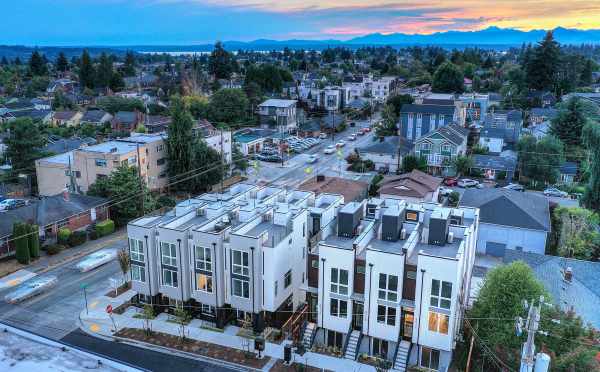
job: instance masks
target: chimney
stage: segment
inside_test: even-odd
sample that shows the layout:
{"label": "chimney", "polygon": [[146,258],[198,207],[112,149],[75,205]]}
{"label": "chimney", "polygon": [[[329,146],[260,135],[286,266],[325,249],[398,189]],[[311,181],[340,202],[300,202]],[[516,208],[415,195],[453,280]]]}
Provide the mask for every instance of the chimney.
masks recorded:
{"label": "chimney", "polygon": [[569,283],[572,282],[573,275],[572,268],[568,266],[564,272],[564,280]]}

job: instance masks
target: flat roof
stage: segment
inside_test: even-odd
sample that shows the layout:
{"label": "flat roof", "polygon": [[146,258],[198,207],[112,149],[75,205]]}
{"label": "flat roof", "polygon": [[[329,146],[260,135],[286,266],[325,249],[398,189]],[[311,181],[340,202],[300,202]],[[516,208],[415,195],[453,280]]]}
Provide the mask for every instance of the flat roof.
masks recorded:
{"label": "flat roof", "polygon": [[268,99],[259,105],[259,107],[262,106],[273,107],[286,108],[295,105],[297,101],[296,100],[276,99]]}
{"label": "flat roof", "polygon": [[274,247],[282,241],[289,233],[286,226],[277,225],[270,221],[263,221],[243,235],[252,236],[258,237],[259,236],[266,231],[268,233],[268,237],[265,245],[270,247]]}
{"label": "flat roof", "polygon": [[[135,151],[137,147],[135,143],[122,141],[110,141],[91,146],[80,148],[79,151],[91,152],[106,153],[111,153],[120,155]],[[114,151],[110,150],[117,149]]]}
{"label": "flat roof", "polygon": [[73,153],[74,152],[71,151],[64,153],[44,158],[40,159],[41,161],[58,164],[68,165],[70,160],[71,164],[73,164],[74,160],[73,159]]}

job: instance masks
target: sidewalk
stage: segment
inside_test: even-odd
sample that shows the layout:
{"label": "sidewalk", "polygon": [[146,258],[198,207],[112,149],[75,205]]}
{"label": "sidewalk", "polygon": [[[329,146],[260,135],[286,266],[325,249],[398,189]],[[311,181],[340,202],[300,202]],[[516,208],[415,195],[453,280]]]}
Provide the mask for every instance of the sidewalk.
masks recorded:
{"label": "sidewalk", "polygon": [[[81,329],[88,334],[105,339],[113,340],[113,324],[109,316],[106,312],[106,307],[110,304],[114,309],[130,300],[136,293],[130,290],[115,298],[103,296],[90,301],[87,312],[84,308],[80,315]],[[372,372],[377,371],[374,367],[346,359],[333,357],[311,352],[307,352],[302,356],[294,354],[294,361],[301,364],[306,364],[321,369],[336,371],[351,371]],[[245,350],[244,345],[248,344],[248,339],[225,332],[218,332],[200,327],[202,322],[198,320],[193,320],[186,328],[188,333],[187,337],[191,339],[219,345],[240,350]],[[118,329],[126,328],[143,329],[144,320],[132,317],[136,312],[130,307],[122,315],[113,313],[112,317]],[[177,324],[165,321],[167,318],[163,312],[152,321],[152,329],[157,332],[179,336],[179,329]],[[282,345],[266,342],[263,355],[273,358],[262,370],[267,372],[274,364],[276,359],[284,359],[284,345],[291,342],[286,340]],[[139,341],[131,340],[126,341],[147,348],[152,348],[158,351],[164,352],[164,348],[158,346],[152,347],[147,344],[140,345]],[[244,366],[239,366],[248,369],[252,369]]]}

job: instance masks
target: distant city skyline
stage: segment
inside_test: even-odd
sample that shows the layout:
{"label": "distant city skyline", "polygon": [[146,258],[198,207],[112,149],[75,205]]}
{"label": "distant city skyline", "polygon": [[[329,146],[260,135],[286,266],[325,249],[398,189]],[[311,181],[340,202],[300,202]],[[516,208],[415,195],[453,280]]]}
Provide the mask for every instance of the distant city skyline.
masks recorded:
{"label": "distant city skyline", "polygon": [[463,0],[457,1],[437,0],[243,0],[9,0],[3,4],[3,21],[0,25],[0,44],[49,45],[65,46],[72,45],[172,45],[212,43],[217,40],[233,40],[248,41],[263,38],[278,40],[297,39],[333,39],[344,40],[373,33],[390,33],[427,34],[452,30],[466,31],[483,29],[492,26],[524,30],[556,28],[600,29],[600,2],[573,0],[566,2],[562,0]]}

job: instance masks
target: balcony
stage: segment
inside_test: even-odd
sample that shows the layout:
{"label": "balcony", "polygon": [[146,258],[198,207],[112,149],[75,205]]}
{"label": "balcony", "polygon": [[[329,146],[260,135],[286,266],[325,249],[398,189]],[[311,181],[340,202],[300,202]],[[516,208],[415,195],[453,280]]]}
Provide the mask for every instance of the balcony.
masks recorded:
{"label": "balcony", "polygon": [[428,154],[427,157],[427,162],[429,166],[436,166],[438,167],[445,166],[449,165],[452,159],[452,157],[448,155],[436,154]]}

